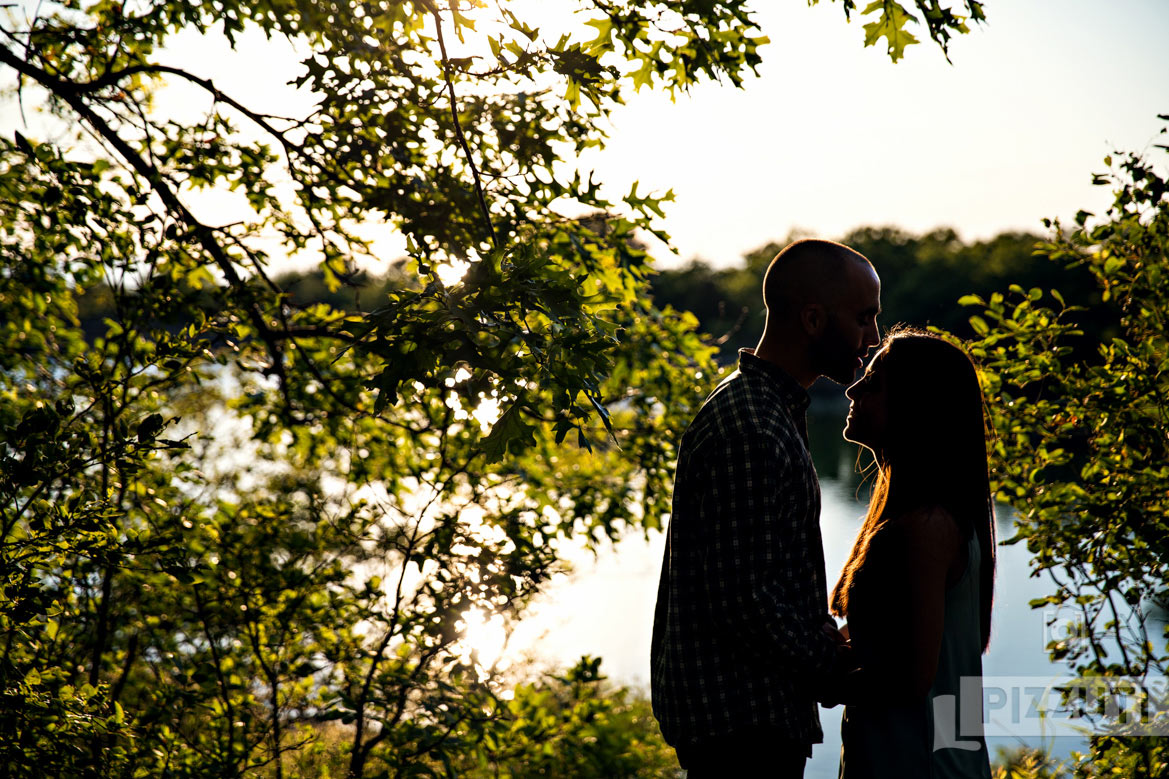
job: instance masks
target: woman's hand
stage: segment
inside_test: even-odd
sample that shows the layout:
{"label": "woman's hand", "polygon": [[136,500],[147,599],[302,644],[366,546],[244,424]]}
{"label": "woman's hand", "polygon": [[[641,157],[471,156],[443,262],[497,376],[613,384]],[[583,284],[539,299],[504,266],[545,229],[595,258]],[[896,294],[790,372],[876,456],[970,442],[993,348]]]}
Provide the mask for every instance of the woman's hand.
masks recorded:
{"label": "woman's hand", "polygon": [[848,637],[846,631],[847,625],[844,630],[838,629],[834,621],[827,621],[822,626],[821,631],[833,639],[837,646],[848,643]]}

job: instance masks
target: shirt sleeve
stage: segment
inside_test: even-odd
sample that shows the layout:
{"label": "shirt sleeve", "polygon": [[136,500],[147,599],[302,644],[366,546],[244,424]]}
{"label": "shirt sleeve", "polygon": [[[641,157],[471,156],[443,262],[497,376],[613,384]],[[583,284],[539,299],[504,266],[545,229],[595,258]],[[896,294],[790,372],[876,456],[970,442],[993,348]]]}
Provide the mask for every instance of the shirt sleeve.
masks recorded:
{"label": "shirt sleeve", "polygon": [[817,602],[811,561],[821,559],[822,550],[811,550],[807,528],[808,500],[803,482],[796,484],[793,465],[777,441],[757,432],[726,440],[710,449],[705,463],[710,481],[702,498],[703,574],[706,591],[728,628],[759,653],[798,672],[822,677],[829,672],[835,657],[835,641],[821,630],[826,604]]}

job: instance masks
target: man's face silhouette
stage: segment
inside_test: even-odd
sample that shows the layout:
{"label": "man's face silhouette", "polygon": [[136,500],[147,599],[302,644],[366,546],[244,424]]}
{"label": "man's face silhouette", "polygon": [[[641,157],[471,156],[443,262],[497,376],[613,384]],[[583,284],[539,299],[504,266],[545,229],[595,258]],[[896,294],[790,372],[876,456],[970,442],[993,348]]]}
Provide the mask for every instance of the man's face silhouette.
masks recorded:
{"label": "man's face silhouette", "polygon": [[842,385],[851,384],[857,371],[862,367],[869,349],[881,341],[876,319],[880,312],[880,282],[874,270],[866,263],[850,262],[841,282],[842,287],[825,308],[826,321],[818,336],[813,339],[813,359],[818,373]]}

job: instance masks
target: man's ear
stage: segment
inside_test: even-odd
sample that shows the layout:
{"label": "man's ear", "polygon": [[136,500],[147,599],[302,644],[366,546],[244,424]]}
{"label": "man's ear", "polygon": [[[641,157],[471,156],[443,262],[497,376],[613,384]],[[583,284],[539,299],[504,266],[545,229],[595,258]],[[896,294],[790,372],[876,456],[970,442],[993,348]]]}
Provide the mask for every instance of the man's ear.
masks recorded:
{"label": "man's ear", "polygon": [[812,303],[804,306],[800,313],[800,323],[807,336],[818,336],[827,325],[827,312],[825,308],[822,304]]}

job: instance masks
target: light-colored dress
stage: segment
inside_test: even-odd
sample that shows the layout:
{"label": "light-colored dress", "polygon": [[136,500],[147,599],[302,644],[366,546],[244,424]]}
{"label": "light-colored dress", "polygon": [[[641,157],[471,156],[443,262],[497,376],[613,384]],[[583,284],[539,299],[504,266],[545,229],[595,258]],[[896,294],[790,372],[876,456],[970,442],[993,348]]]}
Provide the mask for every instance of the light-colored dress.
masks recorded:
{"label": "light-colored dress", "polygon": [[[943,634],[936,676],[925,702],[909,706],[847,705],[843,716],[840,779],[991,779],[989,757],[980,726],[982,714],[980,599],[980,548],[973,533],[968,545],[968,563],[960,580],[945,592]],[[974,735],[968,735],[971,724],[979,725]],[[959,716],[965,712],[967,722],[964,730]]]}

